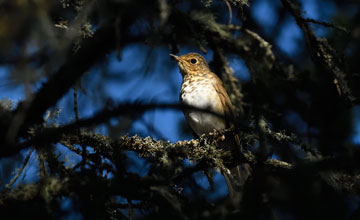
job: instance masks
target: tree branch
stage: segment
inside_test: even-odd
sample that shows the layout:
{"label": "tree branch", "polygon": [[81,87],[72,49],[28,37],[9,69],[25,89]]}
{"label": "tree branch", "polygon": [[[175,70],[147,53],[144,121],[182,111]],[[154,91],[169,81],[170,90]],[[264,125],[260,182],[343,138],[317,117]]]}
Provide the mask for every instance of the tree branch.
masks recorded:
{"label": "tree branch", "polygon": [[336,87],[340,97],[341,95],[348,104],[352,105],[358,102],[352,94],[351,90],[346,79],[346,73],[344,69],[345,64],[344,64],[342,59],[338,56],[336,51],[331,47],[325,39],[321,39],[317,38],[315,34],[310,27],[306,20],[300,15],[302,14],[300,6],[296,0],[281,0],[284,6],[292,15],[295,19],[298,25],[303,31],[305,36],[314,62],[319,64],[325,68],[328,72],[332,74],[333,80]]}

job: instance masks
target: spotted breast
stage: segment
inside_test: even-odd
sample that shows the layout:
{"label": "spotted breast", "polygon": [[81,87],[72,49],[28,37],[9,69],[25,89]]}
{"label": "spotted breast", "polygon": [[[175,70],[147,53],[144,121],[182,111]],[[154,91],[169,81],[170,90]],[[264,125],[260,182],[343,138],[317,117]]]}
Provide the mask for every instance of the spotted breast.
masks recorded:
{"label": "spotted breast", "polygon": [[[182,85],[180,93],[180,99],[181,103],[196,107],[200,109],[204,109],[223,115],[222,104],[219,96],[214,86],[217,82],[217,78],[212,75],[212,73],[207,73],[203,74],[200,74],[196,76],[188,77],[185,76]],[[213,114],[200,111],[192,110],[185,110],[184,112],[186,119],[193,130],[198,136],[211,132],[215,129],[219,130],[226,128],[226,124],[225,120]]]}

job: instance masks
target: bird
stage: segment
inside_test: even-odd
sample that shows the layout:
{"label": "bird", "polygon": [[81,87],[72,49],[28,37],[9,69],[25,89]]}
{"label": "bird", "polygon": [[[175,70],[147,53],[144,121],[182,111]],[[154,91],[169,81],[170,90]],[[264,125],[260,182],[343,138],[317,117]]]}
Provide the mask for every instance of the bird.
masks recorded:
{"label": "bird", "polygon": [[[216,74],[211,71],[205,58],[197,53],[189,53],[179,56],[170,54],[177,62],[183,79],[180,91],[180,103],[194,107],[194,108],[206,110],[217,114],[211,113],[194,109],[185,109],[184,112],[185,118],[191,128],[198,137],[204,134],[208,134],[216,130],[221,130],[232,127],[232,124],[227,119],[234,119],[234,107],[221,79]],[[244,167],[237,166],[231,169],[230,168],[230,173],[222,172],[225,178],[226,183],[228,187],[229,195],[233,199],[237,197],[236,195],[249,174],[248,173],[247,168],[244,172]],[[231,147],[239,147],[239,137],[235,135],[222,143],[234,145]]]}

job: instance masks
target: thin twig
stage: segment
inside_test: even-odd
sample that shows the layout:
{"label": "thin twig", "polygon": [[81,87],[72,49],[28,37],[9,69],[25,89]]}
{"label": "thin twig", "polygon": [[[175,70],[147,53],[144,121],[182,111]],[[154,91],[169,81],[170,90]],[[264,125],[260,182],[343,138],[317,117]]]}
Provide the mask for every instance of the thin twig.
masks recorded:
{"label": "thin twig", "polygon": [[16,182],[19,177],[24,170],[27,165],[32,153],[33,153],[33,152],[35,148],[33,146],[28,153],[24,161],[22,168],[18,170],[17,174],[13,177],[9,183],[5,185],[5,188],[10,189],[12,185]]}
{"label": "thin twig", "polygon": [[229,12],[229,19],[228,24],[229,26],[232,22],[232,9],[230,3],[226,0],[223,1],[226,3],[226,4],[228,8]]}
{"label": "thin twig", "polygon": [[78,87],[76,84],[73,88],[73,92],[74,104],[74,108],[75,120],[78,121],[79,119],[78,103],[77,98],[77,93]]}
{"label": "thin twig", "polygon": [[310,18],[301,18],[306,22],[308,22],[317,24],[322,25],[326,27],[334,28],[334,29],[347,33],[345,34],[350,34],[351,32],[351,31],[346,29],[346,28],[340,26],[327,22],[318,21]]}

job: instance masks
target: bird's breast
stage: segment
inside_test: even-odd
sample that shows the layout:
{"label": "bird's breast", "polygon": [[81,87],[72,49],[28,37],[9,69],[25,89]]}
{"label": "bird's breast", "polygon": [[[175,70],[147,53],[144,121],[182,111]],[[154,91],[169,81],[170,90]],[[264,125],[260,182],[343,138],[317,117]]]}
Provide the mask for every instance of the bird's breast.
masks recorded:
{"label": "bird's breast", "polygon": [[[222,103],[218,94],[213,85],[214,82],[210,78],[206,78],[199,80],[184,80],[181,90],[180,95],[180,101],[184,104],[190,105],[200,109],[208,110],[219,114],[223,114],[224,112],[222,107]],[[185,110],[184,113],[187,120],[190,126],[194,131],[198,135],[209,133],[215,129],[219,130],[225,128],[225,121],[221,118],[213,114],[208,113],[196,110]]]}
{"label": "bird's breast", "polygon": [[216,92],[213,88],[211,84],[205,83],[191,83],[189,84],[183,84],[181,91],[181,96],[180,98],[182,102],[195,107],[203,109],[208,109],[212,110],[216,109],[216,105],[218,101],[217,99],[218,99]]}

